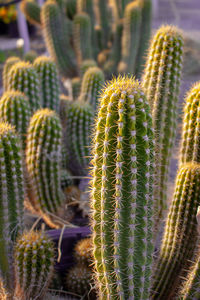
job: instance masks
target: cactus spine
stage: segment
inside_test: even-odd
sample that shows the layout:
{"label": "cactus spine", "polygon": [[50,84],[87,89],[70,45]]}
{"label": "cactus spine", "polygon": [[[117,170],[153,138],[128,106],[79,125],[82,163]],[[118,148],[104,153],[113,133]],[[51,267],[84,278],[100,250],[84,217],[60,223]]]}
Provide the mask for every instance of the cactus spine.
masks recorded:
{"label": "cactus spine", "polygon": [[34,25],[41,26],[40,15],[41,8],[40,7],[35,0],[23,0],[20,5],[20,8],[24,14],[26,18],[30,23]]}
{"label": "cactus spine", "polygon": [[34,62],[34,66],[39,76],[39,78],[41,85],[42,101],[42,105],[44,108],[48,108],[54,110],[58,113],[59,107],[59,100],[60,102],[59,93],[60,95],[59,81],[57,69],[55,63],[51,60],[53,59],[43,56],[37,58]]}
{"label": "cactus spine", "polygon": [[0,181],[0,247],[1,251],[0,260],[0,272],[5,282],[6,288],[12,288],[13,286],[12,254],[13,243],[16,238],[18,233],[20,233],[23,228],[23,212],[24,190],[24,183],[22,167],[22,156],[21,152],[20,141],[13,128],[10,124],[2,122],[0,125],[0,172],[1,176]]}
{"label": "cactus spine", "polygon": [[96,111],[98,104],[99,95],[103,84],[105,80],[104,74],[103,73],[101,69],[97,67],[91,67],[93,68],[89,68],[85,74],[82,81],[80,97],[81,101],[83,101],[91,104],[91,105],[94,109]]}
{"label": "cactus spine", "polygon": [[60,121],[58,117],[54,111],[47,109],[41,109],[35,113],[31,119],[28,131],[27,137],[26,160],[28,172],[33,182],[34,189],[36,192],[36,201],[42,211],[55,213],[61,205],[63,200],[63,195],[61,190],[60,175],[61,150],[62,132]]}
{"label": "cactus spine", "polygon": [[20,62],[20,58],[18,57],[9,57],[6,61],[3,68],[3,85],[4,91],[7,91],[8,89],[9,77],[9,73],[12,66],[17,63]]}
{"label": "cactus spine", "polygon": [[40,108],[41,104],[40,93],[40,86],[38,78],[36,71],[32,65],[30,63],[26,62],[19,62],[14,65],[11,69],[9,75],[9,81],[8,90],[12,90],[19,91],[23,92],[28,97],[32,113],[33,112]]}
{"label": "cactus spine", "polygon": [[197,242],[197,226],[196,217],[197,209],[200,203],[200,165],[196,164],[183,165],[179,171],[177,176],[175,193],[171,204],[166,223],[164,237],[162,243],[159,257],[154,271],[154,279],[152,289],[153,292],[152,299],[169,299],[173,294],[178,284],[178,280],[180,281],[184,269],[187,268],[191,261],[194,251],[195,245]]}
{"label": "cactus spine", "polygon": [[99,286],[101,299],[149,299],[148,291],[151,274],[152,253],[153,249],[152,240],[152,209],[153,177],[153,155],[154,157],[152,122],[149,107],[145,96],[138,82],[132,78],[120,77],[111,82],[104,90],[100,99],[101,103],[96,125],[93,150],[92,191],[94,259]]}
{"label": "cactus spine", "polygon": [[155,132],[156,146],[156,163],[155,180],[157,188],[155,190],[155,230],[157,230],[162,219],[164,211],[167,205],[167,186],[170,160],[175,137],[176,124],[177,106],[179,91],[180,80],[182,65],[182,48],[183,42],[182,37],[178,29],[172,26],[163,26],[158,31],[154,37],[151,45],[144,75],[143,85],[152,110],[153,124]]}
{"label": "cactus spine", "polygon": [[54,247],[52,241],[48,238],[41,232],[30,232],[22,235],[18,240],[15,247],[15,268],[16,284],[15,295],[17,299],[24,300],[38,299],[42,299],[47,289],[53,274],[54,256]]}

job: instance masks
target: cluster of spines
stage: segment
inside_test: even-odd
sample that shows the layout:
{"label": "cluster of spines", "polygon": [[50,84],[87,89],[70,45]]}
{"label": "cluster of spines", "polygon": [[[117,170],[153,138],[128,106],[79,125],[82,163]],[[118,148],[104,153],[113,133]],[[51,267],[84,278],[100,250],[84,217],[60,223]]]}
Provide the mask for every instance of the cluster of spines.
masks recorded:
{"label": "cluster of spines", "polygon": [[102,94],[95,132],[93,151],[92,187],[93,229],[93,252],[101,299],[114,298],[120,298],[131,299],[135,297],[139,299],[149,299],[149,290],[151,271],[153,244],[152,246],[152,203],[154,158],[152,121],[146,98],[138,82],[131,78],[123,78],[119,77],[106,86]]}
{"label": "cluster of spines", "polygon": [[45,234],[41,232],[34,232],[30,231],[32,232],[25,233],[18,239],[15,248],[14,258],[15,260],[15,273],[16,281],[15,296],[19,299],[25,300],[30,299],[42,299],[45,293],[52,278],[54,262],[54,246],[51,240],[45,236]]}
{"label": "cluster of spines", "polygon": [[4,64],[3,69],[3,85],[4,91],[7,91],[9,87],[9,73],[12,66],[17,63],[20,62],[20,58],[18,57],[11,56],[13,57],[9,57]]}
{"label": "cluster of spines", "polygon": [[34,66],[37,72],[41,86],[41,90],[42,106],[44,108],[48,108],[54,110],[58,113],[59,107],[59,102],[60,92],[59,81],[58,72],[55,64],[50,57],[40,56],[34,62]]}
{"label": "cluster of spines", "polygon": [[29,100],[31,111],[33,112],[40,108],[41,104],[40,91],[40,84],[38,78],[38,76],[35,69],[30,63],[21,61],[13,65],[9,73],[9,77],[8,90],[12,90],[19,91],[23,92],[28,98]]}

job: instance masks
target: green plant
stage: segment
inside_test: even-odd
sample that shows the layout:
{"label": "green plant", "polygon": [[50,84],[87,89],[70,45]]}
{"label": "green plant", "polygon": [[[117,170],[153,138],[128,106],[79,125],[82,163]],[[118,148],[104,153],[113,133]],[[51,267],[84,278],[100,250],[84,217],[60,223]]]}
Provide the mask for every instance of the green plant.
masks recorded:
{"label": "green plant", "polygon": [[0,276],[0,299],[3,300],[9,300],[9,295],[5,289],[4,286],[3,281]]}
{"label": "green plant", "polygon": [[35,69],[30,63],[21,61],[13,65],[9,73],[8,88],[8,90],[12,90],[19,91],[23,92],[28,98],[29,100],[31,111],[33,112],[40,108],[41,104],[40,91],[40,84],[39,82],[37,73]]}
{"label": "green plant", "polygon": [[40,232],[32,232],[25,233],[18,239],[15,248],[15,274],[16,280],[15,297],[20,300],[43,299],[45,293],[52,278],[53,273],[54,261],[54,247],[53,243],[50,239],[46,237],[44,233]]}
{"label": "green plant", "polygon": [[24,60],[29,62],[31,63],[35,62],[34,61],[37,57],[37,52],[33,50],[29,50],[31,51],[26,52],[24,56]]}
{"label": "green plant", "polygon": [[7,91],[8,90],[9,74],[11,68],[14,64],[19,62],[20,60],[20,58],[19,57],[11,56],[13,57],[9,57],[4,64],[3,69],[3,77],[2,75],[3,83],[3,87],[4,91]]}
{"label": "green plant", "polygon": [[154,160],[152,120],[146,97],[138,82],[133,78],[119,77],[107,84],[100,99],[100,106],[95,131],[93,150],[93,164],[91,185],[92,189],[92,201],[91,205],[93,210],[93,252],[100,295],[100,299],[149,299],[149,289],[151,274],[152,254],[153,250],[152,237],[152,207],[153,201],[152,196],[153,190]]}
{"label": "green plant", "polygon": [[40,6],[38,4],[35,0],[23,0],[20,5],[20,8],[21,10],[24,14],[29,22],[34,25],[41,26],[40,14],[41,10]]}
{"label": "green plant", "polygon": [[77,0],[67,0],[66,3],[66,14],[68,18],[72,20],[74,16],[77,12]]}
{"label": "green plant", "polygon": [[56,65],[52,60],[51,58],[43,56],[39,56],[34,62],[34,66],[37,72],[41,86],[42,107],[44,108],[48,108],[54,110],[55,110],[57,113],[59,109],[60,95],[59,79],[57,70]]}
{"label": "green plant", "polygon": [[90,60],[85,60],[81,63],[80,68],[80,75],[81,79],[82,79],[86,71],[91,67],[96,67],[97,65],[96,61],[92,59],[88,59]]}
{"label": "green plant", "polygon": [[72,92],[72,96],[73,100],[77,100],[80,94],[81,86],[81,79],[80,77],[76,77],[72,79],[71,82]]}

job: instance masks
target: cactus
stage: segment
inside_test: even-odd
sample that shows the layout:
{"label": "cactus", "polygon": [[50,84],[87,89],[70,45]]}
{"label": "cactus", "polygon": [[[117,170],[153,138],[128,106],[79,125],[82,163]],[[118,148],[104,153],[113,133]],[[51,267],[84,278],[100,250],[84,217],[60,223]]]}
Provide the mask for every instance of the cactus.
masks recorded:
{"label": "cactus", "polygon": [[75,258],[78,263],[82,263],[88,266],[89,267],[91,265],[92,261],[92,239],[90,238],[86,238],[79,240],[76,244],[74,250],[74,254]]}
{"label": "cactus", "polygon": [[132,2],[132,0],[113,0],[113,4],[114,4],[116,8],[115,8],[117,11],[118,18],[122,18],[124,15],[124,11],[129,2]]}
{"label": "cactus", "polygon": [[34,66],[37,72],[41,84],[42,102],[42,107],[44,108],[48,108],[54,110],[58,113],[59,107],[59,103],[60,99],[59,93],[60,95],[59,81],[57,69],[55,64],[50,57],[40,56],[34,62]]}
{"label": "cactus", "polygon": [[97,278],[99,282],[100,299],[149,299],[148,293],[151,274],[152,253],[153,249],[152,240],[152,221],[153,165],[153,158],[154,154],[153,145],[154,141],[150,111],[146,98],[139,84],[134,78],[119,77],[109,83],[105,88],[100,99],[100,105],[95,132],[93,151],[92,187],[93,229],[93,252]]}
{"label": "cactus", "polygon": [[79,65],[79,67],[83,60],[89,59],[92,59],[92,55],[91,26],[90,17],[85,13],[80,13],[75,15],[73,22],[73,37],[74,47],[77,58],[77,60]]}
{"label": "cactus", "polygon": [[33,63],[34,61],[37,57],[37,52],[33,50],[29,50],[31,51],[26,52],[24,56],[24,60],[28,62]]}
{"label": "cactus", "polygon": [[105,78],[103,73],[101,69],[97,67],[91,67],[93,68],[89,68],[84,75],[81,87],[80,100],[91,104],[95,111],[97,110],[98,104],[99,95],[103,84],[104,84]]}
{"label": "cactus", "polygon": [[200,165],[196,164],[188,164],[181,167],[177,175],[176,186],[174,195],[167,218],[166,223],[164,237],[161,246],[160,254],[158,258],[154,272],[154,276],[152,290],[153,292],[152,299],[171,299],[173,293],[176,289],[182,277],[182,272],[191,264],[191,260],[194,253],[195,245],[198,239],[196,217],[197,209],[200,204]]}
{"label": "cactus", "polygon": [[15,297],[20,300],[43,299],[45,293],[52,278],[53,273],[54,259],[54,246],[52,241],[44,235],[44,233],[30,231],[32,232],[25,233],[18,239],[15,248],[15,274],[16,280]]}
{"label": "cactus", "polygon": [[0,125],[0,172],[1,176],[0,181],[0,242],[0,272],[5,282],[6,287],[9,289],[13,287],[12,253],[13,245],[18,233],[20,233],[23,228],[23,212],[24,190],[24,181],[22,167],[22,154],[20,141],[15,132],[14,127],[7,123],[1,122]]}
{"label": "cactus", "polygon": [[87,174],[87,169],[89,164],[90,146],[91,127],[93,123],[94,115],[93,109],[89,104],[81,102],[76,101],[71,104],[68,109],[67,116],[67,131],[66,135],[67,145],[69,153],[69,169],[74,173],[84,175],[82,174]]}
{"label": "cactus", "polygon": [[9,300],[10,298],[9,294],[7,292],[4,287],[3,281],[2,280],[0,276],[0,299],[3,300]]}
{"label": "cactus", "polygon": [[66,3],[66,13],[67,17],[71,20],[73,20],[74,16],[77,12],[77,0],[67,0]]}
{"label": "cactus", "polygon": [[186,99],[186,104],[184,109],[185,111],[184,117],[183,128],[181,152],[180,163],[182,164],[190,162],[193,162],[200,163],[199,142],[199,126],[200,110],[199,105],[200,107],[200,84],[198,81],[191,89],[188,93]]}
{"label": "cactus", "polygon": [[70,42],[70,28],[69,24],[66,19],[64,19],[62,12],[56,2],[52,0],[48,0],[42,7],[41,16],[42,23],[44,36],[47,48],[50,54],[54,60],[57,64],[59,69],[64,77],[72,77],[76,75],[76,60],[75,55]]}
{"label": "cactus", "polygon": [[81,79],[82,79],[86,71],[91,67],[96,67],[97,65],[96,61],[91,59],[89,60],[85,60],[81,63],[80,68],[80,75]]}
{"label": "cactus", "polygon": [[26,18],[30,23],[34,25],[41,26],[40,15],[41,8],[35,0],[23,0],[20,5],[20,8],[21,10],[24,14]]}
{"label": "cactus", "polygon": [[20,62],[20,58],[18,57],[16,57],[12,56],[14,57],[9,57],[4,64],[3,71],[3,87],[4,91],[7,91],[8,90],[9,74],[11,67],[15,64],[19,62]]}
{"label": "cactus", "polygon": [[73,100],[77,100],[80,94],[81,86],[81,79],[80,77],[76,77],[72,79],[71,82],[72,92],[72,96]]}
{"label": "cactus", "polygon": [[36,71],[32,65],[30,63],[26,62],[19,62],[14,65],[11,69],[9,75],[9,79],[8,90],[14,90],[23,92],[27,96],[29,100],[30,106],[32,112],[40,108],[41,104],[40,93],[40,86],[38,78]]}
{"label": "cactus", "polygon": [[128,73],[135,74],[137,53],[138,53],[140,36],[141,16],[141,9],[140,5],[138,1],[134,1],[127,5],[125,11],[124,15],[123,28],[122,41],[121,60],[118,67],[118,71],[121,73]]}
{"label": "cactus", "polygon": [[107,48],[108,41],[110,36],[110,28],[109,19],[110,21],[109,12],[109,8],[107,0],[95,0],[95,3],[96,17],[98,25],[101,27],[102,31],[101,30],[102,36],[102,43],[103,49]]}
{"label": "cactus", "polygon": [[62,169],[61,172],[61,186],[63,190],[68,187],[74,185],[74,180],[73,182],[72,176],[69,170],[65,169]]}
{"label": "cactus", "polygon": [[56,213],[63,202],[63,195],[61,190],[60,173],[62,131],[60,121],[57,115],[54,111],[47,109],[41,109],[36,112],[31,119],[28,131],[27,137],[26,160],[28,173],[33,182],[33,186],[36,193],[36,201],[43,213],[47,212]]}
{"label": "cactus", "polygon": [[25,149],[27,128],[31,117],[31,113],[30,106],[28,99],[23,93],[16,91],[8,91],[3,94],[0,100],[0,121],[7,122],[14,126],[15,126],[16,131],[21,135],[21,138],[23,147]]}
{"label": "cactus", "polygon": [[156,148],[156,161],[155,182],[157,187],[154,194],[155,202],[155,234],[159,227],[160,223],[163,218],[164,211],[167,207],[167,188],[169,168],[170,160],[175,138],[177,106],[182,65],[182,37],[178,29],[172,26],[162,26],[155,35],[151,44],[143,81],[143,86],[150,104],[152,111],[153,124],[155,132]]}

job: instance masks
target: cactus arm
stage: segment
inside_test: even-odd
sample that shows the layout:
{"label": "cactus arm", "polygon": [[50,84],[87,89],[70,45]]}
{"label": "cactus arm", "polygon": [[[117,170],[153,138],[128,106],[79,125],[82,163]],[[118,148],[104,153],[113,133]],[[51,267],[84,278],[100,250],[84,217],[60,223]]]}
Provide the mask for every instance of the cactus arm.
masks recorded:
{"label": "cactus arm", "polygon": [[40,15],[41,8],[40,7],[37,3],[36,1],[32,0],[23,0],[20,5],[20,8],[28,21],[32,24],[34,25],[41,26]]}

